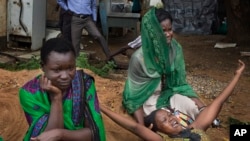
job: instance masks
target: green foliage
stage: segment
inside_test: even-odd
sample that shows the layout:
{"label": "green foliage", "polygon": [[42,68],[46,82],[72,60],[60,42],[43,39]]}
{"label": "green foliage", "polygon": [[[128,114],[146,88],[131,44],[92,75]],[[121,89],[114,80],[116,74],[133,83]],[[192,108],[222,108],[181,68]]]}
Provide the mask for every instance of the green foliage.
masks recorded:
{"label": "green foliage", "polygon": [[20,70],[25,69],[31,70],[40,68],[40,58],[36,57],[38,56],[33,55],[28,61],[23,63],[21,61],[18,65],[18,69]]}
{"label": "green foliage", "polygon": [[0,68],[1,68],[12,71],[16,71],[26,69],[31,70],[40,68],[40,61],[38,57],[34,55],[31,57],[32,58],[26,61],[18,61],[11,63],[6,64],[4,63],[0,63]]}
{"label": "green foliage", "polygon": [[229,124],[232,125],[236,124],[237,125],[250,125],[250,122],[244,122],[239,120],[232,117],[229,117],[228,120]]}
{"label": "green foliage", "polygon": [[114,67],[116,67],[115,63],[112,61],[110,61],[104,64],[99,67],[94,66],[89,64],[87,57],[87,55],[83,53],[81,53],[77,59],[76,62],[77,67],[82,68],[88,69],[92,71],[96,74],[100,76],[104,77],[108,75],[110,71],[114,69]]}
{"label": "green foliage", "polygon": [[[82,52],[78,58],[77,57],[76,63],[77,67],[82,68],[88,69],[92,71],[96,74],[103,77],[107,76],[112,69],[116,66],[114,62],[112,61],[111,61],[107,63],[99,62],[104,64],[101,64],[101,66],[97,67],[89,64],[88,62],[87,55],[83,53]],[[12,63],[8,64],[2,63],[0,63],[0,68],[1,68],[12,71],[16,71],[26,69],[30,70],[35,69],[41,68],[40,67],[40,58],[39,58],[35,55],[31,57],[31,59],[24,61],[19,61]]]}

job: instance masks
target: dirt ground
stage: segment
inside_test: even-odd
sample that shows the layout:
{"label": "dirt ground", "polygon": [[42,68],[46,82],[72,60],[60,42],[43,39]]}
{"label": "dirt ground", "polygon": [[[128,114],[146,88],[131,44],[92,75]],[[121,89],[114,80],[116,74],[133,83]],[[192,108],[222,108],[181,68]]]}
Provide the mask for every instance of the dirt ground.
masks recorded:
{"label": "dirt ground", "polygon": [[[249,107],[250,107],[249,101],[250,99],[249,95],[250,89],[250,57],[244,57],[240,56],[240,51],[250,51],[250,47],[246,45],[238,45],[234,48],[215,49],[214,46],[216,42],[224,41],[225,37],[221,35],[193,36],[188,35],[175,35],[176,39],[180,42],[183,48],[186,64],[187,74],[188,76],[195,75],[205,76],[221,82],[226,83],[231,79],[237,66],[237,60],[242,59],[246,64],[246,69],[237,87],[237,91],[223,107],[221,112],[218,118],[221,120],[221,126],[218,128],[210,128],[207,132],[211,137],[213,141],[225,141],[229,140],[229,128],[227,122],[227,118],[230,116],[238,119],[242,121],[250,121]],[[31,71],[25,70],[16,72],[12,72],[0,69],[0,125],[0,134],[4,139],[6,141],[21,141],[28,127],[21,109],[20,108],[18,97],[18,90],[24,83],[38,74],[41,73],[41,69]],[[100,103],[125,116],[131,118],[124,111],[121,104],[123,87],[127,75],[126,70],[115,70],[106,78],[99,77],[90,71],[85,69],[86,72],[94,76],[98,95]],[[103,116],[107,134],[107,141],[128,141],[126,140],[136,141],[140,139],[116,124],[103,114]],[[130,35],[126,35],[122,37],[110,37],[108,42],[113,53],[114,52],[126,44],[134,38]],[[100,47],[90,38],[84,37],[84,47],[83,51],[96,51],[96,58],[103,59],[104,57]],[[114,58],[119,62],[128,63],[130,57],[121,54]],[[205,98],[204,95],[200,95],[202,100],[207,104],[211,103],[212,98]],[[126,53],[130,56],[135,50],[128,50]]]}

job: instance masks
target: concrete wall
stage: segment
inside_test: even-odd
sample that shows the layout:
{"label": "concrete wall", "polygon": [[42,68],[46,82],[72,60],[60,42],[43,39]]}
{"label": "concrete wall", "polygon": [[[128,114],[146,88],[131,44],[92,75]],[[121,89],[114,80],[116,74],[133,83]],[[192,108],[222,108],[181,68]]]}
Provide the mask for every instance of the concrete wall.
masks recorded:
{"label": "concrete wall", "polygon": [[7,0],[0,0],[0,36],[6,36],[6,19],[7,21],[6,16],[6,4]]}
{"label": "concrete wall", "polygon": [[6,28],[7,30],[6,21],[7,21],[6,16],[6,9],[7,5],[6,7],[7,0],[0,0],[0,49],[1,49],[6,46]]}

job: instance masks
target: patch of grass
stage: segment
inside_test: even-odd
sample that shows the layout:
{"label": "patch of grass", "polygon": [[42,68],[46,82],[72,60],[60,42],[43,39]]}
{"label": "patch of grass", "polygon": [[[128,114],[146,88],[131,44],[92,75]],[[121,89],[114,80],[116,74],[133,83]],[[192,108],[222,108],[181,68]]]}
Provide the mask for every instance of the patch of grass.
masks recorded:
{"label": "patch of grass", "polygon": [[94,66],[89,64],[87,57],[87,55],[83,53],[81,54],[80,54],[76,61],[76,63],[77,67],[82,68],[88,69],[92,71],[96,74],[102,77],[104,77],[108,75],[110,71],[114,69],[114,67],[116,67],[115,63],[112,61],[107,62],[109,63],[102,64],[98,67]]}
{"label": "patch of grass", "polygon": [[250,125],[250,122],[245,121],[241,121],[232,117],[229,117],[228,120],[229,124],[232,125]]}
{"label": "patch of grass", "polygon": [[[102,77],[104,77],[108,75],[110,71],[114,69],[114,67],[116,67],[115,63],[112,61],[111,61],[107,63],[99,64],[99,66],[97,67],[89,64],[87,57],[87,55],[83,53],[84,54],[79,54],[81,55],[77,58],[76,63],[77,67],[82,68],[88,69],[92,71],[96,74]],[[7,64],[3,63],[0,63],[0,68],[12,71],[16,71],[25,69],[30,70],[36,69],[40,68],[40,58],[34,55],[29,60],[23,61],[19,61],[12,63]]]}
{"label": "patch of grass", "polygon": [[31,57],[32,58],[26,61],[18,61],[11,63],[6,64],[4,63],[0,63],[0,68],[12,71],[16,71],[26,69],[31,70],[40,68],[40,61],[37,56],[34,55]]}

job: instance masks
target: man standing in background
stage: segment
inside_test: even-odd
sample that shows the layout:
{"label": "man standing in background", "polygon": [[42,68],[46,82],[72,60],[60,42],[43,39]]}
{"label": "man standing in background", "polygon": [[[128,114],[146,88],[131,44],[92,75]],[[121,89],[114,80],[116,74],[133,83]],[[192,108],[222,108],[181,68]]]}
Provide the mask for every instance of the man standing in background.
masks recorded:
{"label": "man standing in background", "polygon": [[[72,15],[70,25],[71,23],[71,37],[72,43],[75,49],[77,56],[79,56],[81,37],[83,28],[85,28],[90,35],[95,39],[97,39],[101,46],[104,53],[105,53],[107,60],[112,60],[112,57],[109,56],[111,55],[106,41],[98,29],[96,25],[97,17],[96,0],[57,0],[57,2],[66,13]],[[62,29],[66,29],[68,31],[69,28],[66,26],[70,23],[67,22],[61,21],[66,24],[62,24]],[[64,35],[62,36],[66,36],[68,35]],[[63,14],[62,17],[64,17]]]}

